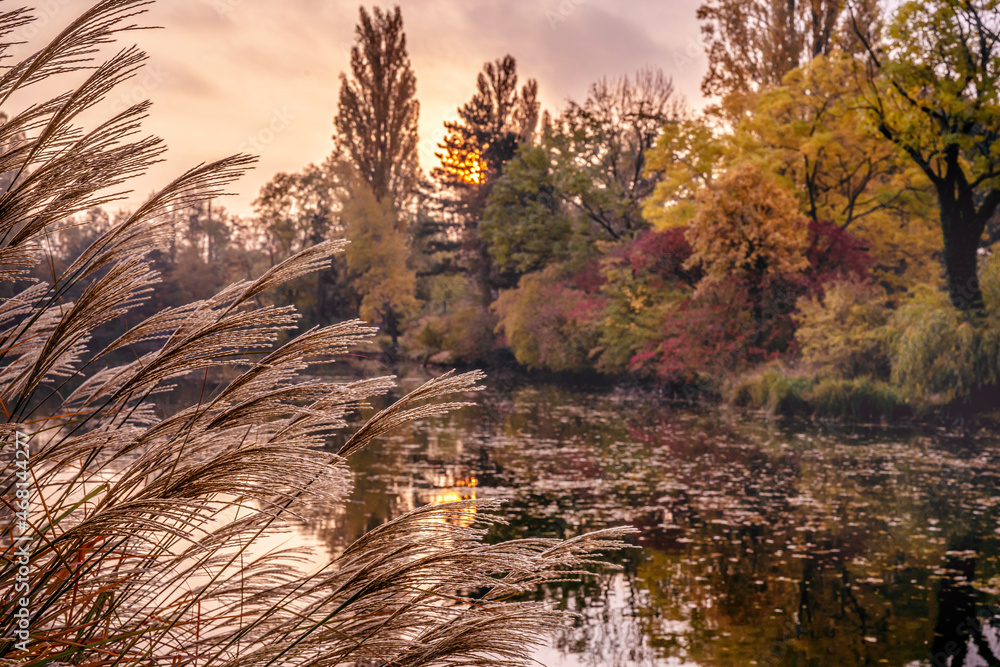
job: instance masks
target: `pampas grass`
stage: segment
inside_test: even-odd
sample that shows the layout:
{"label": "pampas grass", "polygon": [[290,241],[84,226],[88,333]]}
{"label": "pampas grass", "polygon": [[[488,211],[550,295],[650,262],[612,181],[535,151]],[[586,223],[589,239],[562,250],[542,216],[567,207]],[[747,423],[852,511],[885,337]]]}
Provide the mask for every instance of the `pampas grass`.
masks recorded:
{"label": "pampas grass", "polygon": [[[344,244],[334,241],[314,245],[255,279],[230,285],[211,298],[161,312],[133,326],[103,349],[91,349],[92,332],[140,305],[158,281],[149,257],[166,235],[171,214],[219,195],[255,161],[242,154],[189,170],[101,235],[62,272],[37,281],[47,242],[88,209],[120,199],[123,185],[161,157],[161,141],[139,134],[149,103],[138,104],[85,131],[74,122],[141,67],[146,56],[134,46],[96,62],[151,0],[101,0],[48,44],[20,62],[8,62],[19,31],[34,19],[28,10],[6,8],[0,0],[0,107],[38,82],[84,78],[74,89],[21,110],[0,127],[0,171],[5,189],[0,196],[0,334],[0,458],[12,461],[15,429],[31,435],[30,575],[28,581],[30,639],[22,651],[10,629],[0,636],[0,665],[21,665],[528,665],[532,646],[565,619],[537,603],[516,601],[543,582],[579,577],[602,551],[621,547],[622,528],[562,541],[531,539],[486,545],[485,530],[498,519],[496,502],[465,501],[421,508],[368,532],[333,562],[305,568],[315,555],[294,549],[268,550],[260,545],[271,535],[292,531],[309,504],[343,502],[351,486],[346,458],[398,425],[465,405],[439,399],[478,390],[481,373],[451,374],[432,380],[376,415],[352,435],[345,435],[348,415],[394,385],[390,377],[342,383],[302,379],[304,369],[331,362],[375,332],[359,320],[314,329],[285,341],[299,318],[292,307],[262,306],[256,297],[277,285],[328,266]],[[13,506],[17,478],[11,463],[0,480],[0,533],[6,536],[0,570],[0,628],[13,629],[19,602]],[[162,418],[150,400],[190,374],[221,373],[234,378],[218,390]]]}

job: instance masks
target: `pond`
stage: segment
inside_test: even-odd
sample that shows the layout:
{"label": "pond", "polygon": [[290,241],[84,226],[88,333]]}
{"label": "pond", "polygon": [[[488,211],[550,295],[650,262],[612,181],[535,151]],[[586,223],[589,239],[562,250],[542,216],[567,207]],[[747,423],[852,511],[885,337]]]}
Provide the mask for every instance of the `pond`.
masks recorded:
{"label": "pond", "polygon": [[[904,665],[908,667],[972,667],[1000,665],[1000,434],[958,434],[944,430],[775,421],[733,410],[675,406],[647,392],[537,384],[487,378],[488,390],[467,397],[477,405],[413,424],[375,442],[348,460],[356,475],[354,492],[347,505],[322,509],[294,538],[299,544],[338,553],[366,531],[418,506],[468,498],[503,498],[506,524],[490,532],[493,540],[534,536],[563,538],[624,523],[640,529],[633,548],[611,557],[620,567],[583,582],[547,586],[537,596],[580,617],[534,656],[546,667],[691,667]],[[427,380],[425,375],[401,379],[397,396]],[[185,387],[197,401],[201,386]]]}
{"label": "pond", "polygon": [[[463,498],[505,498],[507,525],[493,531],[491,539],[531,536],[567,537],[608,526],[630,524],[642,530],[632,549],[613,558],[623,568],[584,582],[549,586],[538,595],[581,616],[535,657],[548,667],[592,666],[855,665],[996,665],[1000,659],[1000,437],[779,422],[730,411],[676,407],[635,392],[537,385],[492,388],[477,396],[477,405],[445,417],[425,420],[378,442],[351,458],[357,485],[350,504],[303,527],[303,539],[318,540],[336,553],[368,529],[419,505]],[[410,389],[421,379],[411,378],[401,384]]]}

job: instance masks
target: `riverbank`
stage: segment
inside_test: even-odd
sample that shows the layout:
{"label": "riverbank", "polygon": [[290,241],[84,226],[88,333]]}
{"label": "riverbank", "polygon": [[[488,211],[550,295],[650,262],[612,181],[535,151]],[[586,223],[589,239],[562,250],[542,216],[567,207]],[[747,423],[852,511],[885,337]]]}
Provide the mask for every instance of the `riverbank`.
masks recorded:
{"label": "riverbank", "polygon": [[[487,373],[491,386],[508,390],[531,384],[542,383],[573,388],[630,390],[658,396],[664,402],[686,405],[720,405],[771,418],[792,418],[862,424],[914,424],[1000,432],[1000,390],[990,387],[962,400],[944,400],[939,394],[918,402],[891,384],[867,378],[837,379],[797,374],[784,369],[769,368],[726,381],[709,378],[687,383],[666,384],[625,374],[606,375],[595,372],[557,372],[524,368],[515,363],[477,366]],[[395,369],[424,368],[428,373],[443,372],[455,366],[411,361],[393,363]]]}

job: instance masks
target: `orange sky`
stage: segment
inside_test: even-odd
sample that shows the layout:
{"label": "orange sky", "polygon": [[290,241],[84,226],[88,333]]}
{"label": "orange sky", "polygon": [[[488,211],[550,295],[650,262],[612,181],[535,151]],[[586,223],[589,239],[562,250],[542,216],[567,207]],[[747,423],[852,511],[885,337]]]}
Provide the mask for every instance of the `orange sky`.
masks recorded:
{"label": "orange sky", "polygon": [[[346,69],[359,4],[340,0],[159,0],[142,21],[165,29],[124,35],[147,50],[151,58],[145,72],[123,86],[108,102],[118,108],[147,97],[155,103],[144,129],[164,138],[170,148],[166,161],[134,184],[138,198],[195,164],[244,150],[261,155],[259,167],[235,186],[238,195],[223,202],[231,210],[245,215],[261,185],[279,171],[297,171],[310,162],[320,162],[331,150],[332,119],[336,108],[339,72]],[[537,77],[544,109],[560,109],[567,98],[584,99],[589,84],[602,76],[620,76],[648,65],[661,67],[689,102],[700,107],[699,83],[706,66],[695,13],[698,2],[675,0],[400,0],[411,59],[417,78],[417,95],[420,102],[420,160],[426,172],[435,165],[434,150],[444,133],[442,125],[474,92],[476,76],[484,62],[510,53],[517,59],[520,78]],[[41,18],[37,26],[41,37],[60,28],[90,4],[88,0],[34,0]]]}

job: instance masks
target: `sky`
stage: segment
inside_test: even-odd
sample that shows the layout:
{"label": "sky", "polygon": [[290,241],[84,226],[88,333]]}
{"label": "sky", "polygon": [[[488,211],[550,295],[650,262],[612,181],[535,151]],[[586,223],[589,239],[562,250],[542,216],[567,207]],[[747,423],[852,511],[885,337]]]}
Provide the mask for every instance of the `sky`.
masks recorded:
{"label": "sky", "polygon": [[[340,73],[347,70],[359,5],[355,0],[159,0],[139,22],[164,29],[125,33],[122,44],[136,43],[150,55],[146,69],[110,95],[107,104],[116,109],[147,98],[155,103],[144,129],[163,138],[169,147],[166,161],[132,184],[137,193],[123,204],[133,207],[142,197],[194,165],[242,151],[260,155],[259,166],[230,189],[237,194],[222,203],[232,212],[247,215],[259,188],[279,172],[296,172],[311,162],[321,162],[330,152]],[[603,77],[620,77],[647,66],[658,67],[674,80],[676,90],[694,107],[702,106],[699,84],[707,66],[695,12],[700,3],[689,0],[397,0],[402,12],[420,105],[420,163],[427,173],[436,163],[435,146],[444,136],[443,121],[457,119],[456,109],[474,94],[476,76],[485,62],[510,54],[517,60],[520,79],[537,78],[543,108],[558,112],[568,99],[584,100],[590,84]],[[89,6],[90,0],[34,0],[40,17],[33,30],[36,46]]]}

